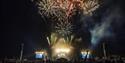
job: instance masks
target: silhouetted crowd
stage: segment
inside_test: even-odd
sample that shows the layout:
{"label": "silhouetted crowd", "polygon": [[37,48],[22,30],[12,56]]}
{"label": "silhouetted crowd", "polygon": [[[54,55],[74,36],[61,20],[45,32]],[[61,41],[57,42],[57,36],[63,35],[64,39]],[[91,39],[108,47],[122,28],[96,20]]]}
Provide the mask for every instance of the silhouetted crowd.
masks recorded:
{"label": "silhouetted crowd", "polygon": [[99,57],[92,59],[84,59],[70,60],[70,61],[66,59],[62,58],[52,61],[50,60],[27,60],[19,61],[15,60],[11,61],[13,60],[8,60],[0,61],[0,63],[125,63],[125,58],[109,58],[103,59],[105,58],[97,58]]}

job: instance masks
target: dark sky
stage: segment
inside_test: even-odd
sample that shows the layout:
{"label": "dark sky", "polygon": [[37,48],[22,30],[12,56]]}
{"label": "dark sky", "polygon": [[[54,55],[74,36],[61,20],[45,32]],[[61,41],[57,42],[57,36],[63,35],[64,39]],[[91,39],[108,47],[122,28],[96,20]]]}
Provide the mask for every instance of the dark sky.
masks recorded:
{"label": "dark sky", "polygon": [[[30,0],[2,0],[1,4],[0,2],[1,10],[1,12],[0,10],[2,17],[1,15],[0,26],[0,48],[1,52],[0,57],[10,56],[17,55],[19,56],[20,48],[20,44],[23,43],[24,43],[24,54],[28,54],[32,53],[35,48],[46,47],[47,45],[47,43],[44,36],[48,31],[48,27],[46,26],[45,22],[42,22],[42,20],[40,16],[37,12],[37,8],[36,8],[34,3],[30,2]],[[116,52],[120,54],[121,52],[124,56],[125,50],[125,28],[124,30],[125,25],[122,24],[122,25],[118,27],[117,25],[116,28],[114,24],[114,26],[116,34],[116,40],[115,38],[114,42],[111,42],[109,47]],[[125,1],[119,0],[111,0],[111,2],[112,4],[118,2],[117,3],[122,9],[124,11],[124,7],[123,2]],[[105,0],[107,1],[109,0]],[[108,7],[107,5],[106,7]],[[124,12],[123,13],[124,16]],[[125,22],[121,22],[123,23]]]}
{"label": "dark sky", "polygon": [[[1,42],[0,47],[1,52],[0,56],[3,56],[8,55],[6,56],[18,55],[19,57],[20,45],[22,43],[26,44],[25,45],[25,49],[23,50],[27,53],[29,53],[34,49],[38,47],[38,48],[42,46],[43,48],[46,44],[43,45],[41,44],[42,42],[40,37],[45,38],[41,36],[46,33],[44,33],[46,29],[46,28],[44,23],[41,23],[42,19],[41,21],[40,15],[37,13],[37,9],[36,9],[34,4],[28,0],[2,0],[1,5],[0,3],[1,7],[1,11],[2,17],[1,15],[2,19],[0,20],[1,22],[0,24],[1,28],[0,35],[1,39],[0,44]],[[40,44],[42,45],[39,45]]]}

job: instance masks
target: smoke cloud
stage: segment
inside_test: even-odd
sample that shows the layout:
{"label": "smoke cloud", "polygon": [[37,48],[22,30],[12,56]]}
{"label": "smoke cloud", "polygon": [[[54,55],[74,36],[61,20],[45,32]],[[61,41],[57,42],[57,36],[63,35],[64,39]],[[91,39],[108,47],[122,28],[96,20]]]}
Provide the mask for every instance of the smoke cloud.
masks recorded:
{"label": "smoke cloud", "polygon": [[114,36],[115,36],[115,34],[112,29],[113,29],[113,26],[111,26],[115,23],[116,25],[116,22],[118,26],[119,25],[118,21],[120,20],[122,16],[121,17],[120,9],[116,7],[114,8],[109,9],[106,13],[104,13],[101,19],[101,23],[96,23],[94,27],[90,30],[91,38],[91,45],[92,43],[91,47],[93,47],[93,48],[98,45],[98,44],[100,41],[101,40],[104,38],[108,38]]}

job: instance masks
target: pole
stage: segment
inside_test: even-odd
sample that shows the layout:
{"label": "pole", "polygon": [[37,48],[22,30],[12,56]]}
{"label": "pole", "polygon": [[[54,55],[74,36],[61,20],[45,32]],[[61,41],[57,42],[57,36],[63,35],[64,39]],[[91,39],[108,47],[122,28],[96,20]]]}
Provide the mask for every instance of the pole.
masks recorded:
{"label": "pole", "polygon": [[105,45],[105,43],[103,43],[103,51],[104,57],[106,60],[107,57]]}
{"label": "pole", "polygon": [[23,54],[24,44],[22,42],[21,47],[20,58],[20,63],[22,60]]}

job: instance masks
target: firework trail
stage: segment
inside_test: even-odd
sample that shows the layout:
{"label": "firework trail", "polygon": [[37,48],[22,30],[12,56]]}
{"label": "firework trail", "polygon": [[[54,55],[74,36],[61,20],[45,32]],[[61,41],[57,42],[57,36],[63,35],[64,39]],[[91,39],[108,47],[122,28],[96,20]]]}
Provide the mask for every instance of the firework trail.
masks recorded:
{"label": "firework trail", "polygon": [[49,45],[53,45],[57,42],[58,36],[56,35],[58,34],[52,33],[50,37],[47,37],[48,43]]}

